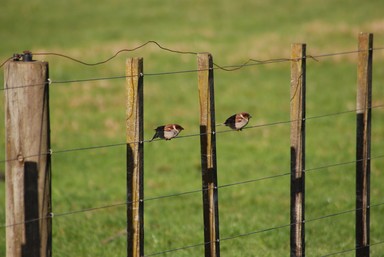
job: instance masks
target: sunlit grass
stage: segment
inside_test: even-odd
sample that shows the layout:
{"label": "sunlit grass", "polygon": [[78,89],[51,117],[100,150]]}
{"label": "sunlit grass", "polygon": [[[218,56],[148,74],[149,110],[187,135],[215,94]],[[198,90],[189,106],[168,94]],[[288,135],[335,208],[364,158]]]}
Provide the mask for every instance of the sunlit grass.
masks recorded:
{"label": "sunlit grass", "polygon": [[[290,43],[307,42],[307,52],[312,55],[356,50],[358,31],[374,32],[376,47],[384,46],[382,12],[384,1],[372,1],[362,4],[357,1],[322,1],[270,2],[254,1],[185,1],[181,2],[135,1],[128,3],[115,0],[106,5],[100,1],[86,2],[69,1],[53,3],[11,1],[4,4],[0,25],[4,39],[0,55],[2,59],[27,49],[37,52],[59,52],[89,63],[105,60],[121,49],[136,47],[152,39],[170,49],[196,52],[207,51],[213,54],[214,62],[223,66],[243,63],[250,58],[261,60],[290,57]],[[217,133],[218,182],[219,188],[220,238],[232,238],[221,242],[221,256],[289,256],[289,227],[277,228],[289,224],[289,174],[290,170],[289,133],[290,69],[289,62],[255,65],[231,72],[214,70],[216,119],[218,124],[236,112],[247,111],[254,115],[249,125],[257,127],[237,132]],[[118,79],[68,83],[52,83],[50,90],[52,156],[52,197],[54,213],[59,214],[53,221],[53,251],[55,256],[124,256],[126,252],[125,235],[120,232],[126,228],[125,205],[74,214],[69,214],[73,211],[124,203],[126,199],[125,147],[120,145],[92,150],[77,150],[83,147],[125,143],[125,78]],[[145,199],[191,191],[195,193],[145,202],[145,253],[149,254],[175,248],[203,243],[203,217],[200,188],[201,184],[199,136],[145,144]],[[199,108],[196,72],[159,74],[197,69],[195,55],[170,53],[151,44],[137,51],[122,53],[110,62],[99,66],[86,66],[55,56],[35,56],[35,59],[49,61],[52,82],[121,76],[125,74],[125,59],[132,56],[144,56],[144,138],[150,139],[158,125],[175,122],[185,126],[182,136],[199,133]],[[353,162],[355,154],[356,53],[307,60],[307,117],[325,117],[306,120],[307,142],[306,167],[310,169],[345,162]],[[350,164],[307,171],[306,215],[309,220],[355,208],[355,166]],[[354,248],[354,212],[306,223],[307,256],[317,256]],[[383,154],[384,125],[384,107],[372,110],[372,156]],[[374,51],[373,106],[382,106],[384,97],[382,69],[384,52]],[[383,158],[372,159],[372,204],[382,202]],[[384,228],[381,220],[382,206],[371,207],[371,243],[384,241]],[[203,250],[202,246],[167,254],[167,256],[203,256]],[[4,156],[4,130],[0,130],[0,155]],[[372,256],[380,256],[383,245],[372,246]],[[4,205],[4,183],[0,181],[0,204]],[[269,228],[276,229],[243,237],[236,236]],[[0,236],[0,253],[5,253],[5,236]],[[5,208],[0,208],[0,223],[5,224]],[[230,186],[226,185],[255,179],[255,182]],[[0,108],[0,118],[4,121],[4,104]],[[67,148],[75,151],[59,153]],[[4,90],[0,98],[4,102]]]}

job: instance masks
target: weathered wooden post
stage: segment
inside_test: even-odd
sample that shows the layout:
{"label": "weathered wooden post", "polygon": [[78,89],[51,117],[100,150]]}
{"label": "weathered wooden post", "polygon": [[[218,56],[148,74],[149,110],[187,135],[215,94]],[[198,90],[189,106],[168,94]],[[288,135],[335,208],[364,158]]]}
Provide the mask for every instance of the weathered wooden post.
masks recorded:
{"label": "weathered wooden post", "polygon": [[48,62],[32,61],[31,53],[25,53],[23,61],[11,61],[6,65],[4,70],[6,126],[6,159],[11,161],[6,162],[6,257],[47,257],[51,256],[51,163],[49,151],[50,147],[49,101]]}
{"label": "weathered wooden post", "polygon": [[306,92],[306,44],[293,44],[292,48],[291,74],[290,105],[291,131],[290,139],[291,143],[291,227],[291,232],[290,240],[291,252],[290,257],[305,257],[305,192],[305,128],[306,106],[305,102]]}
{"label": "weathered wooden post", "polygon": [[370,240],[370,211],[369,207],[370,203],[370,159],[371,137],[371,110],[372,88],[372,67],[373,45],[373,34],[367,33],[360,33],[358,41],[358,50],[357,87],[357,108],[356,118],[357,122],[356,143],[356,257],[366,257],[370,256],[369,246]]}
{"label": "weathered wooden post", "polygon": [[143,133],[143,58],[132,58],[127,60],[126,65],[126,77],[127,105],[126,109],[127,159],[127,257],[140,257],[144,255],[144,205],[143,201],[144,193],[143,183],[144,173],[144,156]]}
{"label": "weathered wooden post", "polygon": [[211,55],[207,53],[201,53],[197,55],[198,65],[198,83],[200,106],[200,130],[202,174],[203,203],[204,221],[205,257],[220,257],[219,231],[218,193],[217,184],[216,144],[215,125],[214,89],[213,68],[213,60]]}

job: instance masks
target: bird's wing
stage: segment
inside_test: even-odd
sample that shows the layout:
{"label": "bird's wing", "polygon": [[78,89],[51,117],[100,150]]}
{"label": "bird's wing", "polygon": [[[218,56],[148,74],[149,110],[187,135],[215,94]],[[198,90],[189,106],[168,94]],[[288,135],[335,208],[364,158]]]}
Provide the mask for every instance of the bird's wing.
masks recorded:
{"label": "bird's wing", "polygon": [[231,124],[234,124],[236,120],[236,114],[235,114],[231,116],[223,123],[227,126]]}

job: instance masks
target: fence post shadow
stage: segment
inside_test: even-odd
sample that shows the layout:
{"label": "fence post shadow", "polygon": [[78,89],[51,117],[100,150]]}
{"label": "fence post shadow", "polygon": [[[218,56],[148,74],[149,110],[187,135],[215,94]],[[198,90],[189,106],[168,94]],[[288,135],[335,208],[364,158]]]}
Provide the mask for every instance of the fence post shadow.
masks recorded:
{"label": "fence post shadow", "polygon": [[24,200],[25,206],[24,213],[24,220],[26,220],[25,227],[25,242],[22,247],[22,257],[40,257],[40,249],[35,246],[40,244],[40,235],[35,233],[35,231],[39,231],[39,205],[38,201],[39,197],[38,180],[38,167],[36,162],[25,161],[24,164]]}

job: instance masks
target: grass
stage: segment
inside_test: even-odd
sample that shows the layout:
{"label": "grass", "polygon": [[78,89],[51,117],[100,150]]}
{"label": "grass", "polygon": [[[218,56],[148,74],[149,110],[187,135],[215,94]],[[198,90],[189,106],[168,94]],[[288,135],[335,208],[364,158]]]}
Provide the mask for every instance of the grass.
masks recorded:
{"label": "grass", "polygon": [[[185,51],[207,51],[213,54],[214,62],[223,65],[240,64],[251,58],[263,60],[290,56],[290,43],[306,42],[308,54],[315,55],[356,50],[358,31],[375,32],[375,48],[384,46],[383,1],[333,1],[209,1],[132,1],[128,3],[118,0],[109,1],[107,5],[101,1],[68,1],[44,2],[40,0],[25,2],[17,0],[2,4],[0,29],[3,39],[0,55],[1,61],[28,48],[34,52],[60,52],[90,63],[105,60],[121,48],[132,48],[153,39],[167,48]],[[125,146],[53,154],[52,198],[54,213],[60,215],[53,219],[53,252],[55,256],[126,256],[125,236],[118,236],[126,225],[125,205],[73,214],[73,211],[125,202]],[[307,120],[307,142],[306,167],[310,169],[355,160],[355,134],[356,54],[308,60],[307,81],[307,117],[315,117],[349,110],[353,112]],[[221,256],[289,256],[289,226],[241,237],[236,236],[289,224],[289,175],[221,188],[219,194]],[[54,151],[125,142],[125,91],[123,79],[63,84],[53,84],[50,89],[52,147]],[[306,181],[306,248],[307,256],[318,256],[354,248],[354,212],[318,220],[316,218],[355,209],[355,168],[353,163],[308,171]],[[216,122],[221,122],[237,111],[249,111],[254,117],[249,125],[259,125],[289,120],[289,63],[255,65],[231,72],[215,70]],[[218,182],[223,185],[289,173],[289,122],[272,126],[262,126],[237,133],[217,133]],[[199,137],[189,137],[168,142],[158,141],[145,145],[145,199],[198,190],[201,186]],[[203,228],[201,192],[145,202],[145,253],[149,254],[203,242]],[[186,128],[182,135],[199,133],[199,110],[196,74],[192,72],[158,76],[145,75],[144,138],[151,138],[154,128],[160,124],[178,122]],[[196,69],[196,56],[162,51],[152,44],[137,51],[120,55],[107,64],[89,67],[55,56],[34,56],[50,62],[50,77],[54,81],[107,77],[125,75],[125,58],[132,56],[144,56],[144,74]],[[372,156],[382,155],[384,132],[384,110],[376,107],[372,113]],[[384,97],[382,67],[384,63],[384,51],[374,51],[373,104],[382,106]],[[384,195],[382,188],[384,162],[382,158],[372,159],[371,203],[381,203]],[[382,217],[383,206],[371,207],[371,243],[384,241]],[[168,253],[163,256],[203,256],[202,246]],[[381,256],[384,246],[380,244],[371,247],[371,256]],[[4,130],[0,130],[0,156],[5,156]],[[4,182],[0,182],[0,205],[4,205]],[[5,252],[5,236],[0,236],[0,256]],[[0,223],[5,224],[5,208],[0,208]],[[4,108],[1,104],[0,116],[4,121]],[[342,256],[354,256],[353,250]],[[3,91],[0,95],[3,104]]]}

